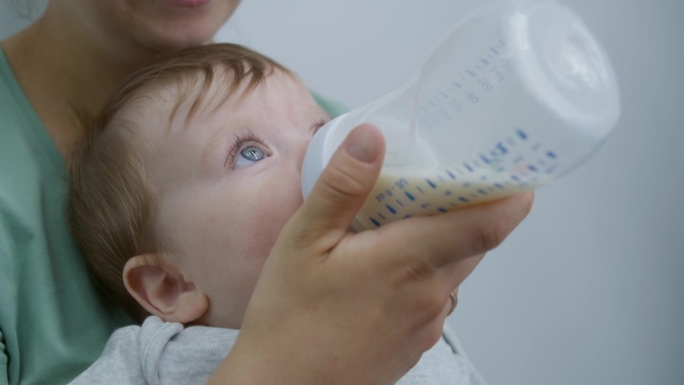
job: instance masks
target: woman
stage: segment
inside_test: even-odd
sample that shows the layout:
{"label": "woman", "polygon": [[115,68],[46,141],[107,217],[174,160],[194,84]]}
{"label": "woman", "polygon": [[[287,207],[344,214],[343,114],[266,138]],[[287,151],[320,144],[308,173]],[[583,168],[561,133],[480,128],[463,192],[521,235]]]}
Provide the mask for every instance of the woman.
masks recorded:
{"label": "woman", "polygon": [[[240,0],[169,0],[133,1],[51,0],[43,17],[23,31],[3,41],[0,62],[0,292],[0,384],[66,383],[96,359],[112,329],[130,322],[121,311],[102,299],[91,283],[65,224],[64,209],[66,167],[75,144],[85,134],[83,122],[97,113],[111,92],[133,71],[153,61],[158,54],[208,42],[236,8]],[[252,298],[238,343],[213,378],[215,383],[391,383],[411,367],[437,339],[451,304],[449,296],[480,261],[483,252],[497,245],[525,216],[531,203],[531,195],[432,218],[415,218],[372,232],[355,235],[347,232],[349,222],[377,178],[384,149],[381,135],[373,126],[363,126],[332,161],[312,195],[283,230],[266,264]],[[377,283],[373,292],[360,292],[353,280],[371,276]],[[288,334],[283,336],[274,325],[287,326]]]}

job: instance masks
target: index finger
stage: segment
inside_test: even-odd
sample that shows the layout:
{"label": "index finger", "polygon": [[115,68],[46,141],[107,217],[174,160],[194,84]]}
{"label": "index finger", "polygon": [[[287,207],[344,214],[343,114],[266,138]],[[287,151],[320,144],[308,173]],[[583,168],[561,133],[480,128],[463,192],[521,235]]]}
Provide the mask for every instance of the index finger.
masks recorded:
{"label": "index finger", "polygon": [[377,230],[383,232],[384,244],[389,245],[401,259],[415,259],[417,254],[429,265],[436,269],[472,256],[484,253],[498,246],[529,213],[533,199],[533,193],[524,193],[486,204],[439,214],[429,217],[416,217],[394,222]]}

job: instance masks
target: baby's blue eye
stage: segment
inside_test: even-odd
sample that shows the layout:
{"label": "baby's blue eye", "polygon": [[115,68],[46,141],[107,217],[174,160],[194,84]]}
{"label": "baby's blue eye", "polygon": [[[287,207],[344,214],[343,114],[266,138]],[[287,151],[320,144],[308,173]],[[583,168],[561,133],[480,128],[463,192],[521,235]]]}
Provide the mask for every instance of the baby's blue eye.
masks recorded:
{"label": "baby's blue eye", "polygon": [[259,148],[255,146],[248,146],[241,150],[238,158],[235,163],[235,168],[240,168],[248,166],[255,162],[262,160],[265,156],[263,151]]}

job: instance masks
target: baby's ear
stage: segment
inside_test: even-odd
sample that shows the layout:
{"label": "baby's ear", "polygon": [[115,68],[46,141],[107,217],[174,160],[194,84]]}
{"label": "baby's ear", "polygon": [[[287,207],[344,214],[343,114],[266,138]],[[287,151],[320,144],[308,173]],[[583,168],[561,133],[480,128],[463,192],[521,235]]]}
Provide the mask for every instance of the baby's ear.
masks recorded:
{"label": "baby's ear", "polygon": [[185,280],[182,274],[169,262],[151,255],[138,255],[128,260],[124,267],[123,274],[124,283],[129,294],[133,296],[140,305],[150,313],[159,317],[163,320],[169,322],[177,322],[185,324],[198,320],[208,309],[209,303],[207,296],[191,282]]}

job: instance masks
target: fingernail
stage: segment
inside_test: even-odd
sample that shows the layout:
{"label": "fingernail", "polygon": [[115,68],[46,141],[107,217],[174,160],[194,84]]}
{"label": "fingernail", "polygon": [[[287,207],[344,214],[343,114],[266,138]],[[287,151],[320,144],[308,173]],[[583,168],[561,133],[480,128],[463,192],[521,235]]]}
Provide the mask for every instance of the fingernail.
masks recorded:
{"label": "fingernail", "polygon": [[369,126],[356,127],[351,133],[350,133],[346,143],[346,150],[349,155],[358,160],[365,163],[372,163],[377,159],[379,151],[378,150],[378,137]]}

